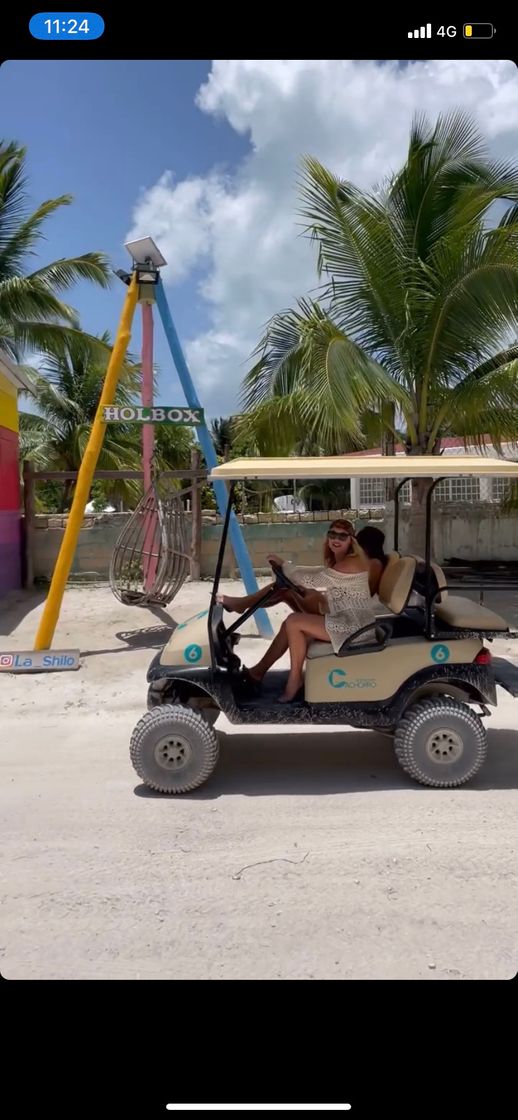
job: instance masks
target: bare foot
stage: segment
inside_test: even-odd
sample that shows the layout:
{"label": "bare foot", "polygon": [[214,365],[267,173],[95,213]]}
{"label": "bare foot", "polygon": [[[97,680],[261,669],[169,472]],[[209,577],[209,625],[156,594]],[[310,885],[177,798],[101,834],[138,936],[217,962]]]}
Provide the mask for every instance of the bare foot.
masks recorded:
{"label": "bare foot", "polygon": [[262,683],[264,673],[256,667],[243,667],[243,672],[254,682],[258,684]]}
{"label": "bare foot", "polygon": [[224,607],[224,609],[232,613],[238,612],[240,608],[240,599],[237,597],[233,597],[220,594],[216,598],[216,602]]}
{"label": "bare foot", "polygon": [[262,682],[262,674],[260,675],[250,671],[246,666],[241,666],[240,679],[241,683],[248,691],[253,693],[254,695],[259,694]]}
{"label": "bare foot", "polygon": [[258,665],[253,665],[250,670],[247,665],[243,665],[241,671],[252,684],[262,684],[263,678],[265,678],[265,670],[260,669]]}
{"label": "bare foot", "polygon": [[300,699],[303,699],[303,680],[291,682],[289,680],[285,690],[279,699],[279,702],[284,704],[293,702],[296,699],[298,699],[300,693]]}

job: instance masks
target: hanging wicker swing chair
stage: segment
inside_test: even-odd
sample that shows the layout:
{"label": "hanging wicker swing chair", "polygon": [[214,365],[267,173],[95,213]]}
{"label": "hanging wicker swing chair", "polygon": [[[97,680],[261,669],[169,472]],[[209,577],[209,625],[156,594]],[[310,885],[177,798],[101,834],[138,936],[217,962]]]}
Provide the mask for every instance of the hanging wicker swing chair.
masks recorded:
{"label": "hanging wicker swing chair", "polygon": [[125,525],[116,543],[110,565],[110,586],[117,599],[124,604],[144,606],[153,605],[167,606],[175,597],[183,585],[190,571],[190,557],[187,543],[188,537],[184,498],[191,493],[190,488],[179,491],[168,489],[164,482],[154,477],[151,486],[140,501],[131,517]]}

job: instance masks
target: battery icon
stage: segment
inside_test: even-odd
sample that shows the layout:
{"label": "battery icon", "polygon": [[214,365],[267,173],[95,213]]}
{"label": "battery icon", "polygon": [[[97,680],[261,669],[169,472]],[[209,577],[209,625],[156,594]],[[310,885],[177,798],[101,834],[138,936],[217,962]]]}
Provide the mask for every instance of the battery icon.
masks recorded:
{"label": "battery icon", "polygon": [[465,38],[482,39],[489,39],[493,37],[494,33],[494,26],[490,23],[469,23],[464,25],[463,32]]}

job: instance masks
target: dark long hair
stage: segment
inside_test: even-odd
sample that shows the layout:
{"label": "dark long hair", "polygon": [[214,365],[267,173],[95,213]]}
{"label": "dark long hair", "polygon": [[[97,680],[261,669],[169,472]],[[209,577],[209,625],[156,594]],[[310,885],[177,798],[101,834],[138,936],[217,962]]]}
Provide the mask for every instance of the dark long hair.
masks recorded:
{"label": "dark long hair", "polygon": [[379,529],[373,526],[368,526],[359,531],[357,538],[358,543],[364,551],[368,558],[372,560],[379,560],[385,568],[388,558],[384,551],[385,534]]}

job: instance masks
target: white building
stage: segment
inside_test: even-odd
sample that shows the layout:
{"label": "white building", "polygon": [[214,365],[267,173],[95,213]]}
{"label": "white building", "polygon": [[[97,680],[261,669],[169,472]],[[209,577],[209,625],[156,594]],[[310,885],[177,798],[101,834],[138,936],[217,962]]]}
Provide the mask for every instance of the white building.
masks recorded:
{"label": "white building", "polygon": [[[500,502],[506,493],[506,480],[499,478],[485,478],[467,477],[465,478],[450,478],[438,484],[435,493],[436,500],[442,503],[449,502]],[[350,478],[352,509],[383,507],[386,503],[386,481],[381,478]],[[463,454],[496,456],[500,454],[491,443],[489,437],[485,438],[483,450],[471,445],[465,446],[461,437],[443,438],[442,447],[450,455]],[[505,459],[518,460],[518,444],[503,443],[501,457]],[[355,453],[351,457],[358,458],[364,455],[381,456],[381,448]],[[410,503],[411,487],[408,483],[403,489],[402,498],[404,503]],[[404,448],[398,444],[394,452],[398,455],[405,456]],[[409,476],[411,472],[411,461],[409,457]]]}

